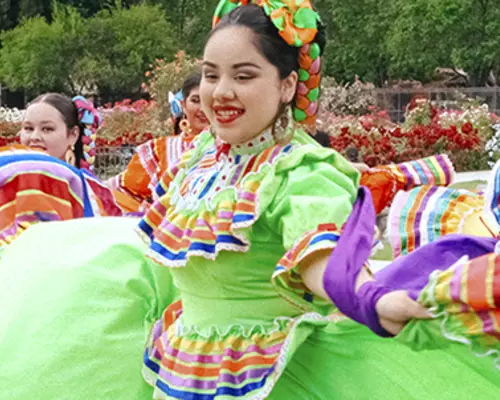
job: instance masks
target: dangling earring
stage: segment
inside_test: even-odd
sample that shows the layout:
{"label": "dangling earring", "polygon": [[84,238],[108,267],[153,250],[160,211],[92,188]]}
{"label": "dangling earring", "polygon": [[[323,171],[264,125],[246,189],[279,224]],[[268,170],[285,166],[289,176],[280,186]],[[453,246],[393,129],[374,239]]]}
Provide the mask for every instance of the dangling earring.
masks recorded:
{"label": "dangling earring", "polygon": [[70,145],[68,149],[65,154],[65,159],[66,163],[71,164],[69,165],[75,166],[76,161],[76,157],[74,151],[75,148],[74,145]]}
{"label": "dangling earring", "polygon": [[294,131],[295,127],[294,125],[294,121],[291,115],[291,110],[288,106],[284,111],[281,116],[278,117],[273,126],[272,134],[276,143],[281,145],[286,144],[290,141],[293,136]]}
{"label": "dangling earring", "polygon": [[189,123],[187,119],[182,119],[179,124],[179,127],[182,132],[186,135],[189,136],[192,134],[192,130]]}

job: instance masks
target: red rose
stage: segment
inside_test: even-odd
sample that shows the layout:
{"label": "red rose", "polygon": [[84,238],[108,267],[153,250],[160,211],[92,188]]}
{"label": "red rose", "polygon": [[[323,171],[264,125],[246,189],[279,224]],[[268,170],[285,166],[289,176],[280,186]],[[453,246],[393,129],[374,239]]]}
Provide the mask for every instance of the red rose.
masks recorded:
{"label": "red rose", "polygon": [[461,129],[464,134],[469,134],[473,131],[473,127],[472,123],[468,122],[464,123],[466,124],[463,124]]}

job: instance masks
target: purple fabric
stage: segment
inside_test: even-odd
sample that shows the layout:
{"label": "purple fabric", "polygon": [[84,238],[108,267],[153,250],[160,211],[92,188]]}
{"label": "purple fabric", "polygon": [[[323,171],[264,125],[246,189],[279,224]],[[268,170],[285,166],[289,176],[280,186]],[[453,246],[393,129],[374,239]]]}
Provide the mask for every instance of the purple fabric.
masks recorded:
{"label": "purple fabric", "polygon": [[358,198],[344,227],[337,245],[329,259],[323,278],[324,289],[332,301],[340,311],[354,320],[365,325],[380,336],[391,336],[380,324],[375,305],[381,297],[389,292],[397,290],[407,290],[410,297],[416,300],[420,292],[428,283],[430,274],[436,270],[445,270],[466,255],[471,259],[493,252],[497,241],[493,238],[485,238],[461,235],[449,235],[422,247],[406,256],[400,258],[375,274],[375,281],[366,282],[355,292],[356,280],[363,266],[369,258],[373,242],[375,222],[375,212],[371,195],[368,189],[361,187],[358,194]]}
{"label": "purple fabric", "polygon": [[140,218],[144,217],[145,213],[140,211],[135,211],[137,212],[128,212],[124,214],[124,216],[133,217],[140,217]]}
{"label": "purple fabric", "polygon": [[377,282],[393,290],[407,290],[410,297],[416,300],[419,296],[420,291],[427,285],[430,274],[436,270],[443,270],[447,269],[461,258],[466,255],[471,259],[493,252],[496,244],[497,240],[493,238],[485,238],[461,235],[448,235],[436,241],[421,247],[409,254],[398,259],[386,267],[375,274]]}
{"label": "purple fabric", "polygon": [[446,179],[445,183],[447,185],[451,184],[452,180],[451,174],[450,172],[450,168],[449,164],[445,160],[443,155],[440,155],[436,157],[442,169],[445,173]]}
{"label": "purple fabric", "polygon": [[380,324],[375,306],[379,299],[390,290],[375,282],[368,282],[362,285],[356,294],[355,289],[356,280],[363,266],[367,261],[372,249],[376,216],[372,198],[368,189],[360,187],[358,198],[348,219],[343,228],[339,241],[328,262],[323,278],[324,289],[332,301],[340,311],[356,321],[365,325],[380,336],[391,336]]}

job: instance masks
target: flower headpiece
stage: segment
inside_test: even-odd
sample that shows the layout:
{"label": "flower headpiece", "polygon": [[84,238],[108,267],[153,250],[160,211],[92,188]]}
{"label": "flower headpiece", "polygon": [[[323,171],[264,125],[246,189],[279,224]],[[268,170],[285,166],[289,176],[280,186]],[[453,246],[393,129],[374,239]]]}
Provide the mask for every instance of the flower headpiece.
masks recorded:
{"label": "flower headpiece", "polygon": [[80,168],[91,170],[95,160],[96,150],[96,132],[102,120],[101,116],[95,108],[92,102],[81,96],[75,96],[72,100],[77,110],[79,123],[83,128],[82,142],[84,159],[80,161]]}
{"label": "flower headpiece", "polygon": [[314,130],[318,108],[321,61],[320,55],[321,51],[319,44],[314,42],[318,30],[319,16],[312,6],[310,0],[220,0],[213,18],[213,28],[217,25],[223,17],[237,7],[255,4],[261,7],[274,24],[283,40],[291,46],[299,47],[299,81],[293,111],[294,118],[297,122],[305,125]]}

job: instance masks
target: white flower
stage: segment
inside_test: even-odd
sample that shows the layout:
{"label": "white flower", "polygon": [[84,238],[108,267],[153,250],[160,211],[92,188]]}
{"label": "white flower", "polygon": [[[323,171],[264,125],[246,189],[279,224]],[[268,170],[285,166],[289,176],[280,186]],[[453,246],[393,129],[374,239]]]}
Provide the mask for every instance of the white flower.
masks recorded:
{"label": "white flower", "polygon": [[0,121],[15,122],[21,122],[24,118],[25,110],[20,110],[16,108],[11,109],[3,107],[0,107]]}

